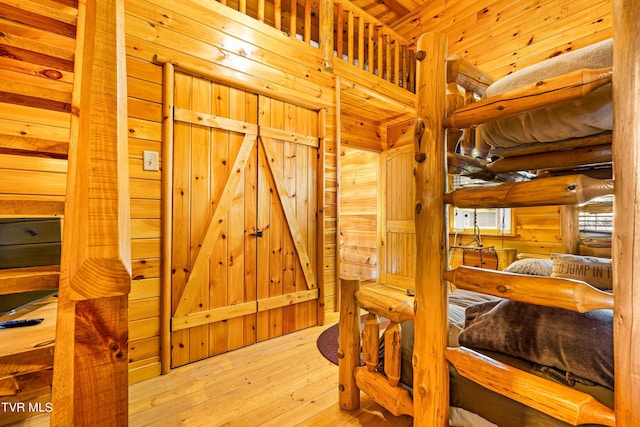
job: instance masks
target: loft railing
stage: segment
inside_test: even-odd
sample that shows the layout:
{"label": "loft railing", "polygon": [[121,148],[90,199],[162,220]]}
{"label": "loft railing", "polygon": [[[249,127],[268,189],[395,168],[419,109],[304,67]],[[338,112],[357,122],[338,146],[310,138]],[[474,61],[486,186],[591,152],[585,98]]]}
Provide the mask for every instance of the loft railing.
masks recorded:
{"label": "loft railing", "polygon": [[288,1],[276,0],[217,0],[223,4],[286,33],[292,38],[300,40],[321,50],[325,67],[331,67],[335,59],[341,60],[406,90],[415,92],[415,46],[390,28],[346,0],[292,0]]}

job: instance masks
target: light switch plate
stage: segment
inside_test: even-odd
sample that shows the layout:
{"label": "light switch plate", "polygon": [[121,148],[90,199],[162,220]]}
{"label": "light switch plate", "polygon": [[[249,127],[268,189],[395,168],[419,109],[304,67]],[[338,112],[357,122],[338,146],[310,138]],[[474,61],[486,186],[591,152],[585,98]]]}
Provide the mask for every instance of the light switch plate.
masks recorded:
{"label": "light switch plate", "polygon": [[143,150],[143,170],[148,171],[159,171],[159,154],[157,151],[153,151]]}

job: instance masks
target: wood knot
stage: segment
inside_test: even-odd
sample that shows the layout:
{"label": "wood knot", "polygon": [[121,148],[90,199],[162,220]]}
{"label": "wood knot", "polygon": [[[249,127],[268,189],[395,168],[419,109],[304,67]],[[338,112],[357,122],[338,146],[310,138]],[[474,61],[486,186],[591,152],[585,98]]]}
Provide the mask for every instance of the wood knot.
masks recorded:
{"label": "wood knot", "polygon": [[416,153],[414,157],[417,162],[420,163],[424,162],[426,159],[426,154],[423,152],[418,152],[420,153]]}
{"label": "wood knot", "polygon": [[415,209],[416,213],[419,214],[420,214],[420,213],[422,209],[422,205],[421,203],[417,203]]}
{"label": "wood knot", "polygon": [[427,55],[426,52],[426,51],[421,50],[416,53],[416,59],[419,61],[421,61],[425,59]]}
{"label": "wood knot", "polygon": [[507,288],[503,285],[498,285],[496,289],[500,292],[502,293],[506,293],[507,292]]}
{"label": "wood knot", "polygon": [[57,70],[50,69],[46,69],[41,71],[40,70],[39,74],[45,77],[50,79],[57,80],[61,79],[63,76],[61,72]]}

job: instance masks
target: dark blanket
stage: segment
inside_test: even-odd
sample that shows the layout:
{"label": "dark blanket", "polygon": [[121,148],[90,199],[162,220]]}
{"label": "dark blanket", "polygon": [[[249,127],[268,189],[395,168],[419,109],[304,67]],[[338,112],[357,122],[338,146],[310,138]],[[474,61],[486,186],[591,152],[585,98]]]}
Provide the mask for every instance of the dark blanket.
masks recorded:
{"label": "dark blanket", "polygon": [[609,388],[613,388],[613,327],[612,310],[598,310],[587,313],[581,313],[507,300],[497,300],[474,305],[467,308],[465,326],[459,337],[460,345],[500,352],[565,372],[567,378],[575,377],[589,380]]}

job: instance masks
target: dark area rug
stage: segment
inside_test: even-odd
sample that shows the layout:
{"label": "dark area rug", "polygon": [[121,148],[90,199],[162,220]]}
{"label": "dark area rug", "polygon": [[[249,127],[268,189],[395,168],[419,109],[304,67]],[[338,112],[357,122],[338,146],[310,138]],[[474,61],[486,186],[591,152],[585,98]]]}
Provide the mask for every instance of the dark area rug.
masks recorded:
{"label": "dark area rug", "polygon": [[[317,340],[317,346],[321,354],[329,361],[337,365],[338,363],[338,358],[337,354],[339,346],[339,327],[337,323],[324,331],[320,334]],[[380,318],[380,329],[383,330],[389,323],[388,319]],[[360,320],[361,324],[361,330],[367,315],[363,315]],[[360,365],[363,365],[362,360]]]}

